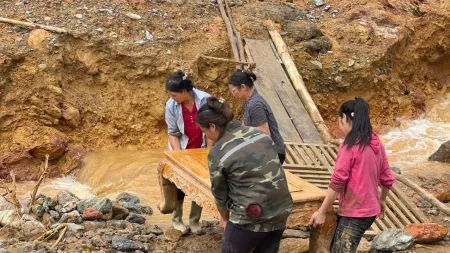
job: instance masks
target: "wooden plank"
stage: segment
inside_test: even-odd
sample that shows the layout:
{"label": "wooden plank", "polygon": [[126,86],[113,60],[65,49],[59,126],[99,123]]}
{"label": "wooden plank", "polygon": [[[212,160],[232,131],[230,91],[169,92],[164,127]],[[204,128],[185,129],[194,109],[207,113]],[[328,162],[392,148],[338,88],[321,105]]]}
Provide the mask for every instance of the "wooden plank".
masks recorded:
{"label": "wooden plank", "polygon": [[284,70],[277,60],[267,41],[251,40],[245,39],[246,43],[249,49],[251,56],[256,64],[255,72],[258,77],[255,83],[255,86],[262,97],[264,97],[267,102],[270,106],[276,118],[281,135],[285,141],[298,142],[303,142],[302,138],[301,138],[287,112],[279,98],[277,93],[272,84],[280,81],[289,82],[289,80],[284,71]]}
{"label": "wooden plank", "polygon": [[[331,176],[329,172],[328,171],[314,170],[304,170],[296,169],[294,170],[296,174],[303,175],[303,174],[308,175],[322,175]],[[285,166],[286,165],[282,166],[285,167]],[[286,169],[288,169],[287,166]]]}
{"label": "wooden plank", "polygon": [[296,93],[290,82],[278,81],[280,82],[274,82],[273,84],[277,93],[287,112],[293,122],[295,127],[305,143],[323,143],[319,133],[313,123],[308,113],[304,107],[300,99]]}
{"label": "wooden plank", "polygon": [[412,203],[411,205],[411,200],[407,200],[404,195],[401,194],[398,189],[394,184],[391,189],[403,203],[420,221],[421,222],[426,223],[431,221],[415,206],[414,207]]}
{"label": "wooden plank", "polygon": [[308,156],[305,152],[304,150],[300,149],[298,145],[293,145],[294,148],[305,162],[305,164],[309,165],[310,166],[315,167],[317,166],[313,166],[313,162]]}
{"label": "wooden plank", "polygon": [[322,165],[327,166],[334,166],[334,164],[330,164],[328,161],[317,147],[312,147],[310,148],[319,160],[321,161]]}
{"label": "wooden plank", "polygon": [[374,232],[378,234],[379,233],[381,233],[381,231],[377,224],[374,222],[371,227],[371,228]]}
{"label": "wooden plank", "polygon": [[403,213],[396,205],[393,201],[391,196],[393,195],[391,194],[389,194],[386,200],[386,205],[390,208],[397,214],[403,225],[407,225],[412,223],[409,220]]}
{"label": "wooden plank", "polygon": [[405,213],[412,223],[419,223],[421,222],[416,216],[410,209],[406,204],[405,206],[404,200],[400,199],[399,196],[398,192],[393,189],[395,187],[392,187],[390,193],[388,196],[391,196],[392,198],[403,211],[404,215]]}
{"label": "wooden plank", "polygon": [[[290,155],[294,162],[298,164],[292,164],[292,166],[296,165],[301,166],[306,165],[306,161],[305,163],[302,158],[293,150],[291,146],[287,145],[286,146],[286,150]],[[289,166],[291,166],[290,164]]]}
{"label": "wooden plank", "polygon": [[393,224],[396,228],[401,228],[399,229],[403,228],[403,224],[400,221],[392,211],[390,208],[386,207],[385,213],[385,217],[387,215],[392,222]]}
{"label": "wooden plank", "polygon": [[332,167],[326,166],[315,166],[304,164],[303,165],[297,164],[291,164],[287,165],[288,164],[284,165],[288,168],[292,168],[307,169],[319,170],[328,171],[331,169],[332,171]]}
{"label": "wooden plank", "polygon": [[335,159],[333,159],[325,149],[325,148],[321,146],[319,147],[320,149],[323,153],[326,158],[330,163],[330,164],[334,164],[335,163]]}
{"label": "wooden plank", "polygon": [[324,147],[327,149],[325,150],[328,150],[330,155],[331,155],[334,160],[338,159],[337,158],[337,153],[332,147],[328,146]]}

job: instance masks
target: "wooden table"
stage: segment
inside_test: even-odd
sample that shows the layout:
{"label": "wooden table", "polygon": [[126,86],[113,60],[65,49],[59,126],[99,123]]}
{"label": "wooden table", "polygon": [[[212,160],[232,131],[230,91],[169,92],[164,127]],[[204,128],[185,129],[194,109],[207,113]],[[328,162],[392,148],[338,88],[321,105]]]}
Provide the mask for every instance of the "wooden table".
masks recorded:
{"label": "wooden table", "polygon": [[[201,206],[207,211],[212,213],[214,217],[218,218],[219,214],[216,208],[214,200],[211,191],[210,177],[207,162],[208,149],[189,149],[191,150],[173,151],[165,151],[165,158],[161,162],[158,171],[160,179],[165,178],[171,182],[185,193],[187,198],[195,202]],[[288,220],[288,228],[292,228],[300,226],[307,226],[312,213],[319,208],[325,196],[325,192],[312,184],[298,177],[285,170],[289,189],[293,199],[293,208],[292,213]],[[173,202],[176,197],[173,190],[169,192],[161,190],[162,198],[166,199],[165,203]],[[170,194],[171,196],[164,196]]]}

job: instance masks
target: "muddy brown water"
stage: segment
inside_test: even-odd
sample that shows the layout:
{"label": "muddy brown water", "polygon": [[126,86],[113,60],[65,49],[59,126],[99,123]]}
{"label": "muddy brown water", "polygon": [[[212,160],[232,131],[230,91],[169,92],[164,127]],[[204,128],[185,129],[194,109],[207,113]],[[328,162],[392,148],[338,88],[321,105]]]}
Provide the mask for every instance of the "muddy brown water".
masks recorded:
{"label": "muddy brown water", "polygon": [[[154,149],[150,150],[124,150],[102,151],[92,153],[87,156],[85,165],[78,174],[76,178],[72,176],[48,180],[41,186],[40,191],[54,197],[59,190],[68,189],[81,198],[98,197],[108,197],[113,199],[122,192],[129,192],[138,196],[143,204],[151,206],[154,211],[153,215],[146,217],[150,222],[166,228],[170,226],[171,216],[161,214],[156,207],[160,195],[157,177],[157,167],[163,156],[163,149]],[[391,166],[396,166],[402,169],[404,174],[450,173],[450,164],[446,164],[426,161],[428,157],[439,148],[440,144],[450,139],[450,114],[448,110],[450,106],[450,95],[448,95],[430,102],[426,113],[419,119],[402,121],[399,127],[388,129],[380,136],[386,148]],[[20,182],[18,186],[18,191],[24,198],[32,189],[34,182]],[[186,224],[190,205],[189,201],[185,201],[185,209],[184,220]],[[202,219],[209,220],[213,219],[212,214],[204,212]]]}

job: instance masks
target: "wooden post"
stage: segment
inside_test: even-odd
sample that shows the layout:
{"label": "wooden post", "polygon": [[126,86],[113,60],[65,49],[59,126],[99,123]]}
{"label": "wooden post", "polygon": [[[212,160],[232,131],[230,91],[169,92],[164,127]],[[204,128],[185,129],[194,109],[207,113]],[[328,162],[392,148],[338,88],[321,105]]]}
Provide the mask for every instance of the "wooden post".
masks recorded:
{"label": "wooden post", "polygon": [[230,21],[231,27],[237,41],[237,46],[239,54],[240,60],[241,61],[246,61],[242,39],[240,34],[237,30],[235,26],[233,18],[231,13],[231,9],[229,6],[228,2],[225,0],[225,2],[226,12],[228,13],[228,17]]}
{"label": "wooden post", "polygon": [[304,106],[311,118],[314,124],[320,133],[322,138],[326,144],[328,142],[331,140],[331,136],[327,127],[308,91],[299,72],[298,71],[292,58],[289,53],[287,46],[283,40],[281,36],[276,30],[272,21],[268,21],[266,24],[270,35],[277,50],[283,62],[287,72],[297,93],[301,100]]}
{"label": "wooden post", "polygon": [[447,215],[450,215],[450,208],[441,202],[431,194],[427,192],[417,184],[410,180],[405,177],[398,174],[395,174],[396,179],[401,182],[415,191],[422,197],[434,206],[438,208],[439,210]]}
{"label": "wooden post", "polygon": [[[234,35],[231,23],[226,13],[223,0],[218,0],[219,9],[226,26],[228,35],[230,42],[233,54],[236,61],[240,61],[239,53],[238,51],[236,38]],[[242,65],[238,64],[236,66],[237,69],[242,69]]]}
{"label": "wooden post", "polygon": [[54,32],[60,33],[69,34],[69,31],[63,28],[53,27],[54,26],[49,26],[33,23],[20,21],[6,18],[1,18],[0,16],[0,22],[12,24],[24,27],[39,28]]}

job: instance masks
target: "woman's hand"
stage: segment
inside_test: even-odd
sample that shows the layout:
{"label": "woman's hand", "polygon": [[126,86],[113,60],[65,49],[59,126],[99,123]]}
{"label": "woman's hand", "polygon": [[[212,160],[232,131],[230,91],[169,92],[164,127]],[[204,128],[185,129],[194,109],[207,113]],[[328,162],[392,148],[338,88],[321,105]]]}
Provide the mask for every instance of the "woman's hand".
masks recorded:
{"label": "woman's hand", "polygon": [[309,222],[309,226],[318,227],[322,226],[325,222],[326,218],[326,213],[321,213],[323,212],[316,211],[311,217]]}
{"label": "woman's hand", "polygon": [[226,227],[226,223],[227,225],[228,220],[224,219],[221,215],[220,217],[220,222],[219,220],[220,226],[221,228],[225,229]]}
{"label": "woman's hand", "polygon": [[380,209],[381,211],[379,215],[378,214],[378,218],[383,219],[384,219],[385,213],[386,205],[384,200],[380,201]]}

